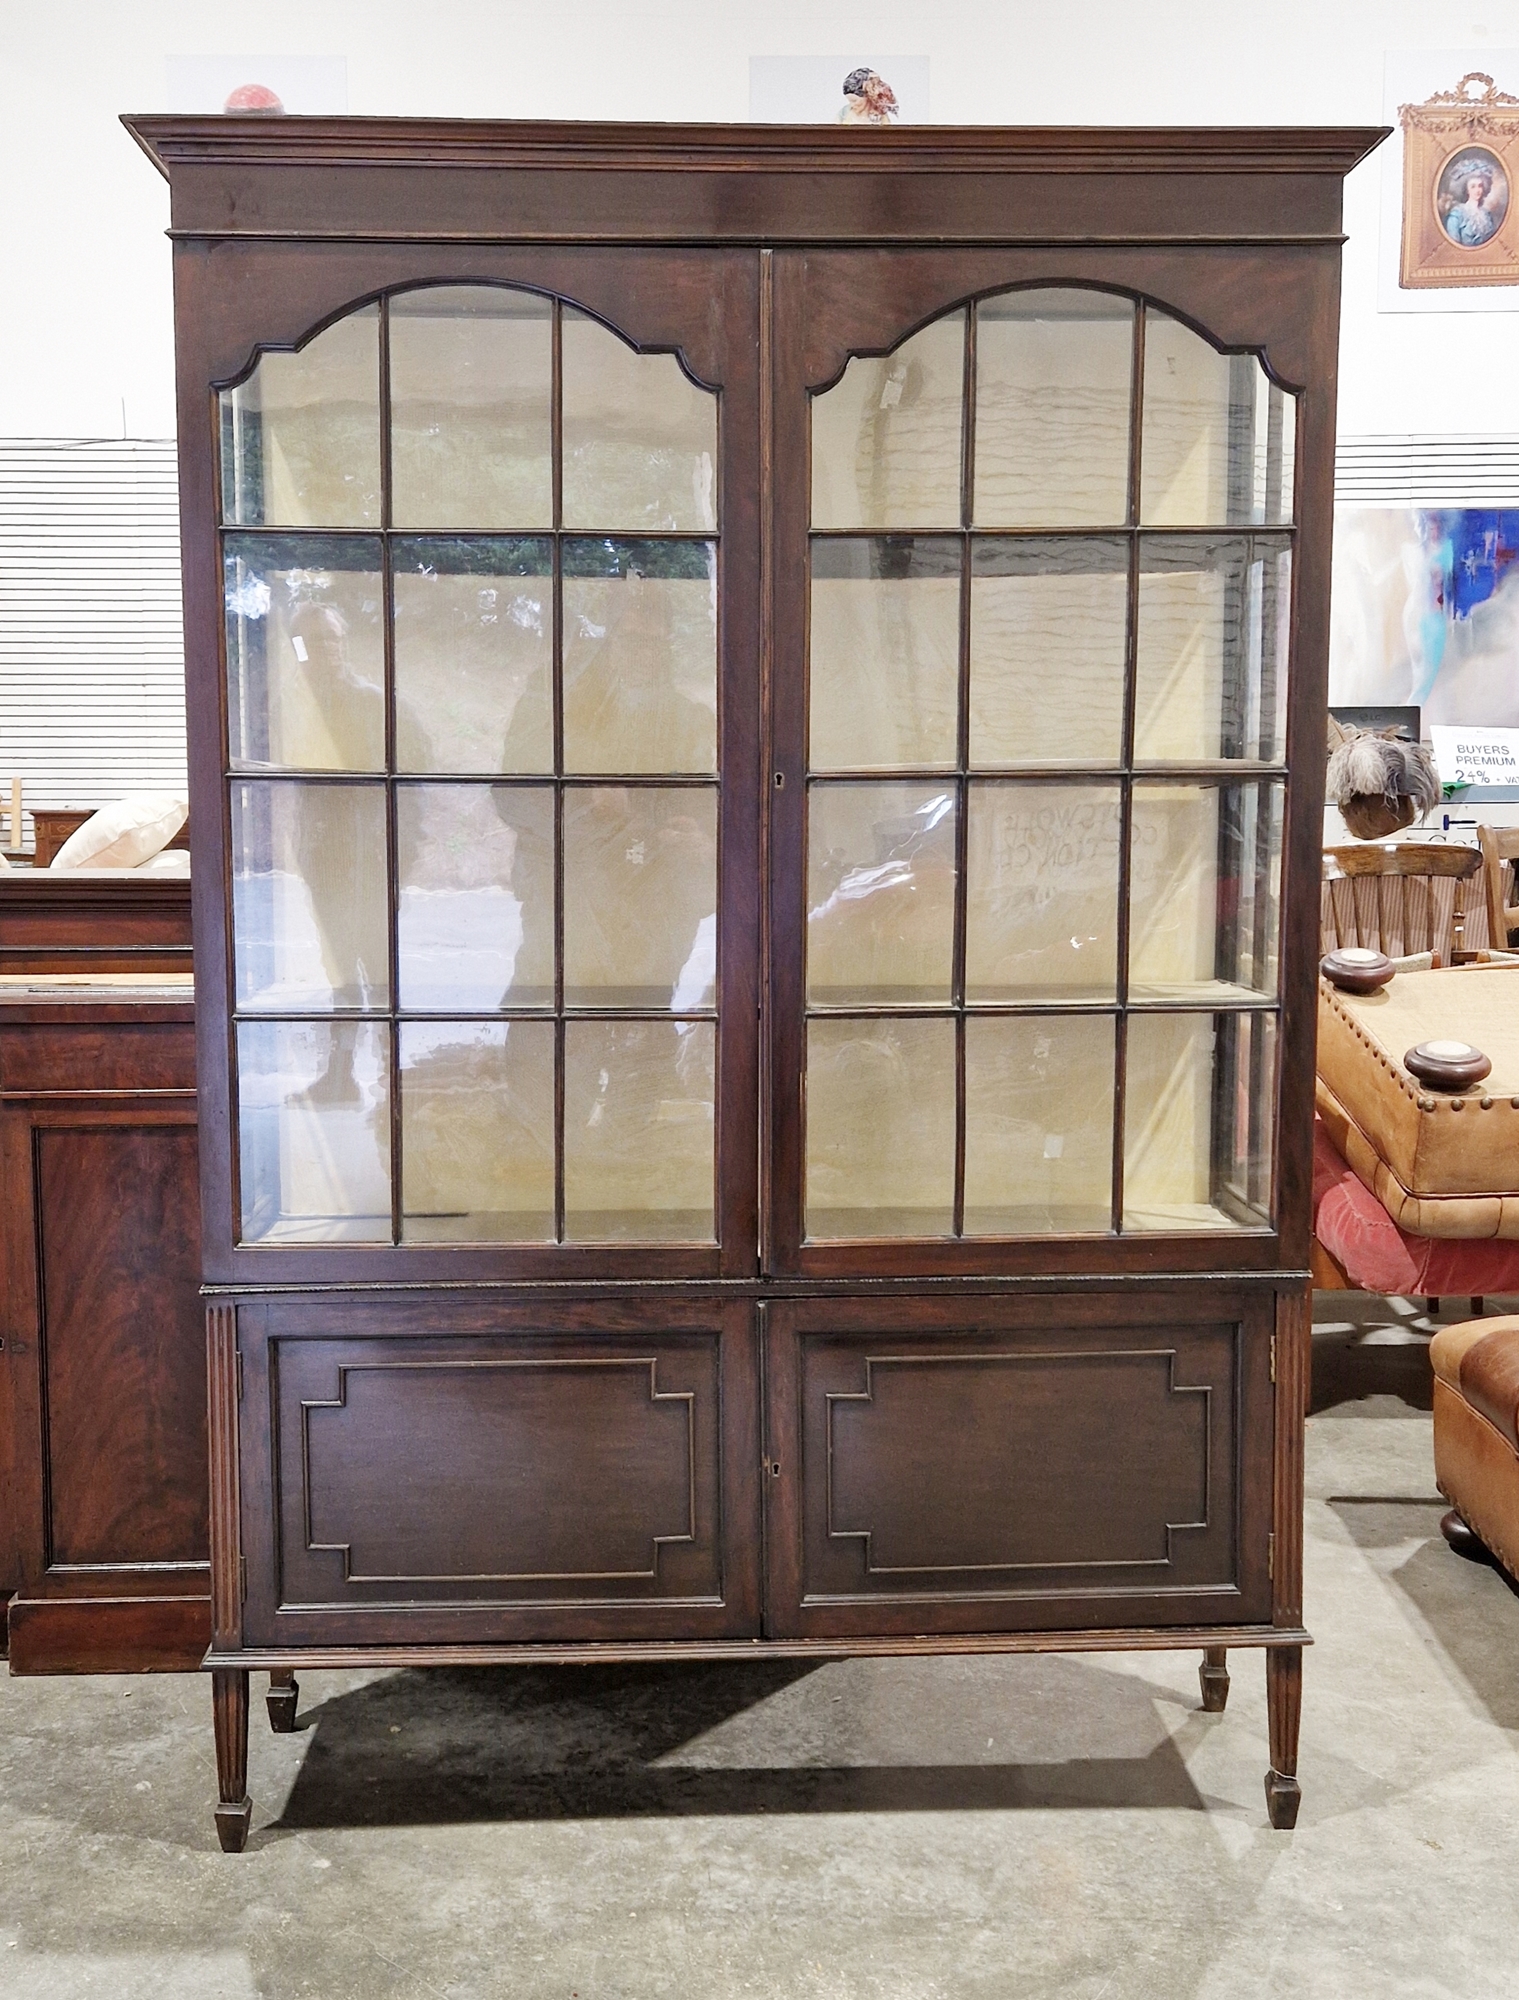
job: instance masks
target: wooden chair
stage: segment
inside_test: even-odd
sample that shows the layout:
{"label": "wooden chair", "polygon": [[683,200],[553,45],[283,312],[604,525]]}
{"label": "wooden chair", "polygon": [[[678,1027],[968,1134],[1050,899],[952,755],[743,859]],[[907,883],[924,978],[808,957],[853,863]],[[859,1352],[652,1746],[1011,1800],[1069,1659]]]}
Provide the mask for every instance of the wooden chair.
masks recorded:
{"label": "wooden chair", "polygon": [[1508,950],[1518,941],[1511,936],[1519,927],[1519,900],[1510,900],[1510,895],[1519,899],[1519,827],[1499,828],[1483,825],[1478,830],[1484,864],[1488,928],[1493,950]]}
{"label": "wooden chair", "polygon": [[1337,846],[1325,850],[1322,912],[1323,951],[1352,946],[1379,950],[1394,958],[1431,951],[1442,964],[1463,963],[1488,946],[1487,901],[1470,886],[1484,865],[1481,851],[1463,846],[1416,843]]}

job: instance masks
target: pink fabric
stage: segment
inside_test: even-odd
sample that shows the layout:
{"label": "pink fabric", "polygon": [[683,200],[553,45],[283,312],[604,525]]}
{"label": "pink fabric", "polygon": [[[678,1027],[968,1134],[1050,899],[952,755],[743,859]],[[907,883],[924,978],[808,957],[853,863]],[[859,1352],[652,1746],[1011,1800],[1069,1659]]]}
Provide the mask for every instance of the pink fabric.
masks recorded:
{"label": "pink fabric", "polygon": [[1398,1296],[1473,1296],[1519,1292],[1519,1240],[1461,1240],[1421,1238],[1402,1231],[1340,1156],[1320,1120],[1316,1119],[1313,1172],[1314,1233],[1355,1284],[1367,1291]]}

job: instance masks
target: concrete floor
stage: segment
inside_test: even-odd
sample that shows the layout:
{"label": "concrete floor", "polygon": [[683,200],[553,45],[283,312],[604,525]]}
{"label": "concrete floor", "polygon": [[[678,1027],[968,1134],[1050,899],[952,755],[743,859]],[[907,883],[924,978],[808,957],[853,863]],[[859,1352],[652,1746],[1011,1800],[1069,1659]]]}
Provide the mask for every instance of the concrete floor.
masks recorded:
{"label": "concrete floor", "polygon": [[1519,1991],[1513,1892],[1519,1876],[1519,1592],[1444,1548],[1431,1469],[1427,1324],[1407,1303],[1321,1296],[1308,1464],[1307,1619],[1319,1642],[1307,1657],[1298,1831],[1276,1835],[1264,1820],[1265,1712],[1261,1656],[1237,1654],[1228,1713],[1199,1712],[1195,1655],[840,1663],[831,1666],[308,1675],[297,1735],[253,1734],[254,1834],[241,1859],[216,1851],[208,1690],[197,1677],[0,1682],[0,1992],[9,2000],[295,2000],[476,2000],[725,2000],[750,1995],[802,2000],[1245,2000],[1245,1996],[1488,2000]]}

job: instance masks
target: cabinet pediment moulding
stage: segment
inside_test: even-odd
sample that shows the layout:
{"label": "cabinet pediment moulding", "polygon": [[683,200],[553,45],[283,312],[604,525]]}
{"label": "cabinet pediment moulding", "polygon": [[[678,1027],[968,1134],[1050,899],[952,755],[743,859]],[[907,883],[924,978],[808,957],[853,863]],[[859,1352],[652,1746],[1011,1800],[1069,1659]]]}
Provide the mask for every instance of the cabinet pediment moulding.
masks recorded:
{"label": "cabinet pediment moulding", "polygon": [[[1303,282],[1302,247],[1318,242],[1331,252],[1324,305],[1338,292],[1339,184],[1313,230],[1281,230],[1278,181],[1292,175],[1297,204],[1310,203],[1387,135],[1384,129],[961,128],[695,127],[361,119],[132,116],[123,122],[162,172],[175,168],[172,237],[247,250],[260,241],[346,244],[353,258],[347,283],[308,273],[300,303],[281,309],[286,266],[240,258],[236,269],[221,268],[201,320],[210,339],[224,314],[229,340],[211,356],[218,385],[237,379],[255,359],[234,338],[253,304],[273,327],[265,348],[295,347],[343,312],[404,282],[501,282],[490,261],[462,262],[439,245],[510,243],[519,260],[529,245],[574,241],[580,301],[649,351],[681,351],[695,376],[716,380],[717,357],[672,334],[662,291],[642,300],[636,274],[621,272],[597,288],[585,252],[596,241],[802,246],[810,241],[929,245],[971,241],[932,208],[933,184],[947,174],[976,181],[998,268],[985,286],[935,285],[885,324],[879,314],[820,344],[809,327],[808,388],[826,387],[853,353],[883,353],[928,321],[981,290],[1003,289],[1008,247],[1029,249],[1026,284],[1090,284],[1099,259],[1103,284],[1121,289],[1112,249],[1146,243],[1291,245],[1287,267]],[[1160,284],[1150,263],[1127,290],[1173,312],[1226,352],[1256,351],[1283,387],[1302,387],[1308,363],[1291,330],[1302,321],[1298,299],[1285,299],[1280,332],[1271,328],[1273,286],[1257,284],[1231,300],[1181,256]],[[1052,175],[1109,178],[1109,208],[1155,175],[1168,178],[1167,196],[1193,223],[1147,234],[1127,216],[1080,215],[1068,228],[1052,228],[1047,188]],[[457,232],[373,196],[376,168],[461,169],[477,226]],[[515,171],[571,174],[575,185],[541,217]],[[625,194],[588,230],[576,214],[587,181],[608,176]],[[306,186],[325,169],[333,180],[294,227],[283,211],[292,174]],[[667,194],[696,179],[686,228],[670,227]],[[409,246],[399,259],[359,257],[388,238]],[[858,181],[863,199],[840,210],[839,179]],[[553,259],[541,276],[545,291],[560,289]],[[900,181],[885,197],[872,184],[885,175]]]}

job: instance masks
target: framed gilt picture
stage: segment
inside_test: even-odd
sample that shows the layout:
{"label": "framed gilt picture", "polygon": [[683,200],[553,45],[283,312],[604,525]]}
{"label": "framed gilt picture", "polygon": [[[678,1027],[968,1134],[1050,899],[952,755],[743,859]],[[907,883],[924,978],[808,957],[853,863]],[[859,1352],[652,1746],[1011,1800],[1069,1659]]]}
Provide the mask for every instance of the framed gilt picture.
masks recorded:
{"label": "framed gilt picture", "polygon": [[1399,107],[1404,137],[1404,167],[1400,286],[1408,289],[1519,284],[1519,204],[1514,183],[1519,176],[1519,98],[1497,89],[1492,77],[1473,71],[1451,91],[1438,92],[1420,104]]}

